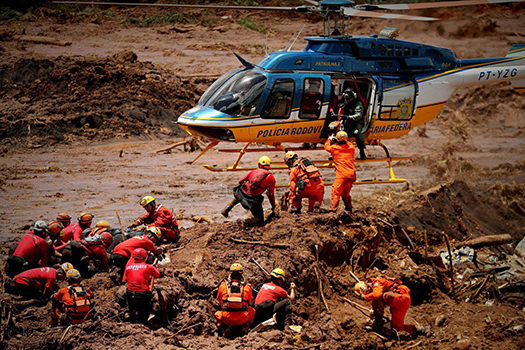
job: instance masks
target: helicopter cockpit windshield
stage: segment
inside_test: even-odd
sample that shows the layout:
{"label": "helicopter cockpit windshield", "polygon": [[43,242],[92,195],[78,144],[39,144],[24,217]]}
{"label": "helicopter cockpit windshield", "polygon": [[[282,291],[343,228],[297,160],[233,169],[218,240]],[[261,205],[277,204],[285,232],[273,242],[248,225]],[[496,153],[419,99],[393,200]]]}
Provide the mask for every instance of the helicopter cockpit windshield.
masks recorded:
{"label": "helicopter cockpit windshield", "polygon": [[258,72],[251,70],[244,70],[235,73],[228,78],[222,85],[215,87],[215,91],[209,91],[210,98],[204,102],[204,105],[232,116],[236,116],[240,115],[245,116],[253,115],[265,86],[267,80],[266,76]]}

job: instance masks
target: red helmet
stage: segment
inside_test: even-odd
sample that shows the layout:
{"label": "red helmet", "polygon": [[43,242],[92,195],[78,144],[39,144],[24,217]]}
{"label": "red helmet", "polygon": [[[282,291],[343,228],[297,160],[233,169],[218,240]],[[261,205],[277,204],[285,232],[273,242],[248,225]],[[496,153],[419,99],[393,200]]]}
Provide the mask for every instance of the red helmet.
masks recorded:
{"label": "red helmet", "polygon": [[69,225],[71,221],[71,217],[66,213],[59,213],[57,216],[57,221],[60,221],[64,226]]}
{"label": "red helmet", "polygon": [[137,248],[133,250],[132,255],[132,259],[133,257],[135,261],[144,261],[146,260],[148,255],[147,254],[146,250],[142,248]]}
{"label": "red helmet", "polygon": [[101,236],[101,240],[103,244],[105,247],[109,247],[113,242],[113,237],[109,232],[105,231],[100,234]]}

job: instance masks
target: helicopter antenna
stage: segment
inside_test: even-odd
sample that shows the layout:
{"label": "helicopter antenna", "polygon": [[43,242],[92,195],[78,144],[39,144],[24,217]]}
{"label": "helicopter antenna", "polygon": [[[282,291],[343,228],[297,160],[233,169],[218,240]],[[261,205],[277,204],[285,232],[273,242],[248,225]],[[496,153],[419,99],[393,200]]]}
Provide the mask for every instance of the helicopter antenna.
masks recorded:
{"label": "helicopter antenna", "polygon": [[269,55],[268,54],[268,32],[266,32],[265,47],[265,56]]}
{"label": "helicopter antenna", "polygon": [[253,68],[255,65],[247,61],[243,58],[234,52],[232,50],[232,52],[241,63],[242,64],[246,67],[249,68]]}
{"label": "helicopter antenna", "polygon": [[299,30],[295,38],[287,50],[288,51],[290,51],[298,38],[301,33],[305,27],[305,24],[303,24],[302,28]]}

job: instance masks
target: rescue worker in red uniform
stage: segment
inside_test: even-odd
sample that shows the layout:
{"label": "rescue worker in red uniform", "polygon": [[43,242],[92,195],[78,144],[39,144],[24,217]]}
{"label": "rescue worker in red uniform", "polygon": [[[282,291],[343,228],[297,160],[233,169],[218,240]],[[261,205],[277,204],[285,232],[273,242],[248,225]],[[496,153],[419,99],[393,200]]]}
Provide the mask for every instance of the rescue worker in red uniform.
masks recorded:
{"label": "rescue worker in red uniform", "polygon": [[62,249],[62,262],[71,262],[84,276],[88,276],[98,271],[107,272],[109,271],[108,263],[107,248],[113,243],[113,236],[108,232],[105,231],[100,234],[78,241],[73,240]]}
{"label": "rescue worker in red uniform", "polygon": [[47,240],[48,225],[45,221],[39,220],[32,225],[32,230],[26,233],[17,245],[17,246],[13,254],[7,258],[5,270],[7,276],[12,277],[26,270],[37,267],[42,267],[47,266],[48,262],[49,244]]}
{"label": "rescue worker in red uniform", "polygon": [[255,311],[253,307],[253,298],[251,285],[245,282],[242,275],[243,271],[242,265],[238,263],[233,263],[230,268],[230,274],[228,280],[222,282],[219,286],[217,296],[217,300],[220,304],[221,310],[217,311],[215,315],[219,329],[225,337],[230,338],[242,335],[247,333],[254,317]]}
{"label": "rescue worker in red uniform", "polygon": [[294,282],[290,283],[290,294],[283,288],[285,281],[285,273],[281,268],[276,268],[270,273],[271,281],[262,285],[255,299],[255,311],[254,326],[269,319],[273,318],[275,322],[275,327],[280,330],[284,330],[286,318],[291,315],[291,302],[295,301],[296,289]]}
{"label": "rescue worker in red uniform", "polygon": [[152,308],[152,294],[154,278],[160,278],[160,271],[155,267],[146,263],[146,260],[148,256],[146,250],[142,248],[137,248],[133,250],[131,258],[126,266],[122,281],[127,283],[126,298],[129,310],[131,323],[141,323],[146,325]]}
{"label": "rescue worker in red uniform", "polygon": [[163,252],[159,249],[155,249],[155,244],[158,240],[160,236],[160,228],[153,226],[147,229],[146,234],[135,236],[120,243],[113,249],[112,254],[112,264],[118,267],[123,271],[131,256],[133,251],[138,248],[142,248],[154,254],[154,255],[158,255]]}
{"label": "rescue worker in red uniform", "polygon": [[368,278],[366,282],[359,282],[355,285],[354,289],[358,294],[362,296],[365,301],[371,302],[373,310],[374,321],[372,327],[375,329],[381,329],[383,325],[383,319],[385,304],[390,307],[392,318],[391,320],[392,328],[398,331],[405,331],[411,334],[417,329],[414,325],[409,325],[404,323],[405,316],[410,306],[411,302],[410,292],[409,288],[402,284],[402,281],[382,275],[377,277]]}
{"label": "rescue worker in red uniform", "polygon": [[93,317],[93,305],[92,300],[94,295],[90,288],[81,284],[81,275],[79,271],[75,269],[70,269],[66,275],[69,286],[61,288],[58,292],[53,295],[52,300],[53,308],[50,321],[50,326],[55,326],[59,325],[66,326],[70,324],[79,324]]}
{"label": "rescue worker in red uniform", "polygon": [[83,231],[90,227],[94,216],[91,214],[84,212],[79,215],[77,219],[77,223],[70,225],[64,228],[63,233],[55,243],[54,248],[59,251],[63,249],[69,242],[70,240],[79,241],[81,240]]}
{"label": "rescue worker in red uniform", "polygon": [[236,204],[241,203],[244,209],[250,210],[255,220],[255,225],[261,225],[264,223],[263,198],[262,194],[266,192],[271,205],[273,215],[277,215],[274,191],[275,187],[275,177],[270,171],[270,158],[266,156],[262,156],[258,162],[258,168],[251,171],[244,176],[239,181],[239,185],[233,189],[234,199],[220,212],[224,217],[228,217],[229,213]]}
{"label": "rescue worker in red uniform", "polygon": [[290,151],[285,154],[284,160],[290,170],[289,193],[289,201],[290,207],[289,211],[296,214],[300,214],[302,206],[302,198],[308,198],[309,202],[308,208],[308,212],[312,212],[315,207],[319,209],[322,203],[324,195],[324,184],[319,169],[312,164],[308,159],[304,158],[299,159],[297,153]]}
{"label": "rescue worker in red uniform", "polygon": [[351,213],[352,211],[352,204],[350,192],[353,184],[356,179],[356,171],[354,163],[354,158],[355,148],[353,144],[348,141],[348,134],[344,131],[339,131],[335,137],[331,137],[327,139],[324,146],[325,150],[331,154],[335,165],[335,170],[336,174],[334,182],[332,186],[331,201],[329,210],[335,212],[338,207],[341,196],[345,205],[345,210]]}
{"label": "rescue worker in red uniform", "polygon": [[172,243],[174,243],[178,241],[180,237],[180,233],[177,221],[175,217],[170,210],[161,204],[156,205],[155,198],[151,196],[146,196],[141,199],[140,204],[147,212],[147,214],[141,217],[127,227],[129,228],[133,228],[143,224],[147,227],[158,227],[161,232],[161,236],[159,242],[166,241]]}
{"label": "rescue worker in red uniform", "polygon": [[17,275],[10,281],[6,285],[6,292],[17,295],[23,296],[27,298],[44,299],[48,298],[51,294],[56,284],[56,281],[64,280],[67,272],[73,266],[68,263],[56,268],[50,267],[44,267],[31,269],[23,272]]}

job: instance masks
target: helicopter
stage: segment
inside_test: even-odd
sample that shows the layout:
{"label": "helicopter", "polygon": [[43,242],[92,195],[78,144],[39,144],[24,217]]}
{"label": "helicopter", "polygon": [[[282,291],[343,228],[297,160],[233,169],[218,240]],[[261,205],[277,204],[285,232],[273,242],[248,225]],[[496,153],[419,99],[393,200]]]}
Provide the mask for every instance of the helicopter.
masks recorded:
{"label": "helicopter", "polygon": [[[197,105],[179,116],[177,123],[190,135],[203,137],[211,141],[193,162],[223,141],[246,144],[239,150],[226,149],[218,151],[240,152],[232,167],[220,168],[204,165],[206,169],[213,171],[240,171],[254,168],[238,166],[242,157],[246,152],[295,150],[300,148],[286,147],[282,143],[323,143],[333,131],[344,128],[337,115],[337,98],[347,89],[352,89],[364,106],[362,131],[367,145],[383,147],[385,158],[356,159],[357,162],[387,161],[391,177],[384,180],[363,180],[355,183],[399,183],[407,180],[395,177],[392,162],[411,158],[409,157],[391,157],[388,149],[381,141],[402,137],[415,128],[436,118],[455,89],[461,87],[507,81],[518,91],[525,91],[525,44],[513,44],[505,57],[470,59],[456,59],[452,50],[420,43],[398,40],[396,28],[386,28],[379,33],[368,36],[353,36],[349,34],[350,17],[368,17],[398,19],[417,21],[434,21],[438,18],[374,12],[378,10],[403,10],[525,1],[521,0],[480,0],[450,1],[408,4],[357,4],[348,0],[332,0],[316,1],[306,0],[313,6],[282,7],[163,4],[134,4],[140,6],[168,6],[194,8],[249,9],[289,11],[320,14],[323,19],[323,35],[305,38],[307,45],[302,51],[282,50],[269,53],[256,64],[251,63],[234,53],[243,67],[229,71],[216,80],[201,96]],[[317,167],[333,167],[332,161],[314,161]],[[272,169],[288,169],[284,162],[276,162]],[[253,144],[265,144],[267,148],[248,148]],[[99,5],[119,3],[98,2]],[[55,3],[73,3],[66,1],[55,1]]]}

